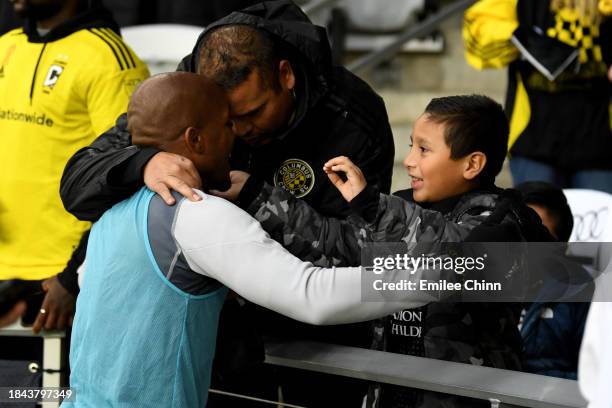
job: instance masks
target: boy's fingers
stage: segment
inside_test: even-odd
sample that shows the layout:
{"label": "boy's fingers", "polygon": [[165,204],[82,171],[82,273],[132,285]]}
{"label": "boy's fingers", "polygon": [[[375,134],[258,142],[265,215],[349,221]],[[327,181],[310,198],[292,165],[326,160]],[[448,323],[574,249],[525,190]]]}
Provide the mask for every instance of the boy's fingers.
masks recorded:
{"label": "boy's fingers", "polygon": [[352,166],[345,164],[335,164],[337,165],[333,165],[331,168],[332,171],[336,172],[340,171],[345,173],[348,176],[352,173],[354,172],[354,168]]}
{"label": "boy's fingers", "polygon": [[329,160],[324,164],[324,167],[330,168],[334,165],[343,163],[343,160],[341,155],[340,157],[336,157]]}
{"label": "boy's fingers", "polygon": [[329,172],[327,173],[328,177],[332,183],[332,184],[338,188],[343,187],[341,186],[345,183],[344,182],[336,173],[332,172]]}
{"label": "boy's fingers", "polygon": [[328,161],[324,164],[324,167],[330,167],[334,165],[345,165],[354,166],[354,164],[348,157],[344,156],[340,156],[333,158]]}

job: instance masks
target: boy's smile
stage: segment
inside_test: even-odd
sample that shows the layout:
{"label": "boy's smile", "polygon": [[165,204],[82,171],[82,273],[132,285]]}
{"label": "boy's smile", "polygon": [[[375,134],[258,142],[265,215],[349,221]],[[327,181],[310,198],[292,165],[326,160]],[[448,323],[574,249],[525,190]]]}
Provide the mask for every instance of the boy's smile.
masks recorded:
{"label": "boy's smile", "polygon": [[473,182],[463,177],[467,166],[466,158],[452,159],[450,147],[445,142],[445,125],[428,119],[428,114],[423,114],[416,121],[411,138],[412,146],[403,163],[412,178],[413,199],[417,202],[436,202],[468,191],[473,188]]}

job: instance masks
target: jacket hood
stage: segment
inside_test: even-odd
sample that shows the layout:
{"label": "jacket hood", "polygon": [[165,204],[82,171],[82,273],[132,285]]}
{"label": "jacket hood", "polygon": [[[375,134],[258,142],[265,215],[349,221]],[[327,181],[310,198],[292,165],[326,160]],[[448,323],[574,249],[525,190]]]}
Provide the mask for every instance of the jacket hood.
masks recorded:
{"label": "jacket hood", "polygon": [[472,208],[487,207],[491,209],[491,215],[479,226],[474,229],[470,235],[470,241],[506,241],[551,242],[555,241],[541,221],[537,213],[525,204],[520,193],[513,189],[499,189],[497,192],[480,196],[476,195],[470,195],[462,202],[460,211],[471,211]]}
{"label": "jacket hood", "polygon": [[[453,219],[458,220],[465,214],[477,214],[487,211],[491,212],[484,222],[475,228],[468,237],[466,241],[479,242],[525,241],[534,242],[550,242],[554,240],[535,212],[525,204],[520,193],[513,189],[503,189],[493,186],[475,190],[434,203],[418,203],[421,207],[447,214]],[[408,189],[393,193],[409,201],[413,201],[412,190]]]}
{"label": "jacket hood", "polygon": [[56,27],[44,35],[40,35],[37,29],[37,22],[30,19],[26,20],[24,24],[24,32],[28,37],[29,41],[35,43],[51,42],[65,37],[79,30],[91,28],[110,28],[118,34],[120,34],[119,26],[113,18],[111,12],[107,9],[97,0],[90,0],[85,8],[75,16]]}
{"label": "jacket hood", "polygon": [[300,8],[290,0],[280,0],[276,1],[266,1],[240,11],[234,12],[208,26],[200,35],[190,58],[184,62],[188,71],[197,72],[198,57],[203,37],[212,30],[226,25],[247,25],[266,32],[276,41],[280,41],[291,54],[289,58],[297,78],[296,92],[298,97],[297,115],[290,128],[285,130],[284,135],[298,124],[307,111],[319,101],[327,92],[329,88],[327,79],[330,75],[332,66],[331,51],[325,28],[314,25]]}

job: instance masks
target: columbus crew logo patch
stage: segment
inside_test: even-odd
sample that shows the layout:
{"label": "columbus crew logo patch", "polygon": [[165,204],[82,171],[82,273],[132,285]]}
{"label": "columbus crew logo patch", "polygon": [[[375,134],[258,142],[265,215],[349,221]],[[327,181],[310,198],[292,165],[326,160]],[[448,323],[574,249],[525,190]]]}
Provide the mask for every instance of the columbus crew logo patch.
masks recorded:
{"label": "columbus crew logo patch", "polygon": [[302,160],[298,159],[288,159],[282,163],[280,167],[276,172],[274,178],[274,182],[275,186],[283,188],[298,198],[303,197],[311,191],[314,185],[315,179],[314,173],[309,164]]}
{"label": "columbus crew logo patch", "polygon": [[52,91],[64,70],[66,64],[57,61],[51,65],[46,75],[45,79],[43,83],[43,93],[49,93]]}

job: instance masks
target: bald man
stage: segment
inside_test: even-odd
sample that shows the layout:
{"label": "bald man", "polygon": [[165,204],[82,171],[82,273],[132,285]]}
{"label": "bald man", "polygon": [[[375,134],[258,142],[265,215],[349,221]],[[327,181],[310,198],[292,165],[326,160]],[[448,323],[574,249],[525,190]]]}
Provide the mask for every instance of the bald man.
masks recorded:
{"label": "bald man", "polygon": [[[425,294],[410,293],[402,303],[361,302],[361,268],[319,268],[299,260],[267,235],[256,220],[229,202],[194,189],[201,201],[192,202],[176,195],[177,204],[171,207],[146,187],[109,210],[92,228],[87,253],[86,272],[78,299],[70,356],[71,370],[70,383],[78,398],[62,406],[119,406],[202,407],[206,405],[219,313],[228,289],[232,289],[248,300],[298,320],[313,324],[336,324],[370,320],[404,308],[419,306],[432,299]],[[204,188],[223,188],[229,184],[229,155],[234,141],[228,122],[228,101],[220,88],[200,75],[176,72],[157,76],[145,81],[133,95],[128,111],[128,125],[135,143],[182,155],[193,162],[206,184]]]}

